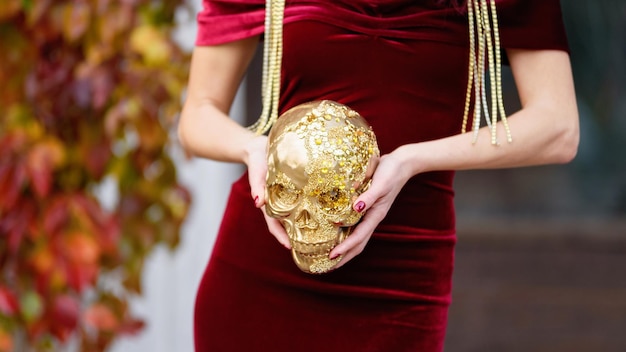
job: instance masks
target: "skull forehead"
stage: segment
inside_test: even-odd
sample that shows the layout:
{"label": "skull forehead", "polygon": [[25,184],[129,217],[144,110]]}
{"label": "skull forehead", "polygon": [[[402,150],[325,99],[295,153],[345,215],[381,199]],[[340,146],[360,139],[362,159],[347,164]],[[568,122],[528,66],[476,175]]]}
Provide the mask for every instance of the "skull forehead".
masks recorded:
{"label": "skull forehead", "polygon": [[270,161],[270,168],[274,168],[278,165],[281,172],[292,182],[294,186],[301,189],[307,184],[308,180],[305,169],[309,162],[308,154],[303,141],[294,132],[286,132],[273,144],[269,151]]}
{"label": "skull forehead", "polygon": [[301,185],[303,166],[306,176],[314,178],[320,183],[326,178],[332,178],[335,186],[341,184],[345,186],[351,183],[362,181],[372,156],[377,155],[378,151],[373,133],[364,119],[352,109],[338,103],[327,101],[322,101],[303,104],[291,109],[281,116],[270,135],[270,151],[280,169],[297,183]]}

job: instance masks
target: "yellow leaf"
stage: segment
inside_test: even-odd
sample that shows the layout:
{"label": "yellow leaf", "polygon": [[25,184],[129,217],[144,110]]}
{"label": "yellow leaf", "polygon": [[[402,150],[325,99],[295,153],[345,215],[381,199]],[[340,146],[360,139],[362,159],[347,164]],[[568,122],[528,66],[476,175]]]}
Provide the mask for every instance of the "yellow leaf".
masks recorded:
{"label": "yellow leaf", "polygon": [[66,5],[63,11],[63,33],[67,41],[73,42],[82,37],[86,31],[88,27],[90,19],[90,9],[88,4],[80,2],[75,2]]}
{"label": "yellow leaf", "polygon": [[97,30],[102,41],[106,43],[112,43],[115,38],[126,31],[131,27],[133,18],[133,9],[129,4],[123,3],[122,4],[110,5],[106,5],[106,11],[97,18]]}
{"label": "yellow leaf", "polygon": [[85,53],[87,61],[91,66],[95,67],[99,65],[106,60],[115,55],[115,48],[108,44],[103,42],[98,42],[94,43],[90,42],[85,42]]}
{"label": "yellow leaf", "polygon": [[141,55],[145,63],[149,66],[153,66],[166,65],[171,54],[171,50],[170,45],[162,33],[154,27],[150,25],[142,25],[133,30],[130,40],[131,48]]}
{"label": "yellow leaf", "polygon": [[18,13],[21,8],[20,1],[21,0],[4,0],[2,6],[0,6],[0,21],[4,21],[4,20],[8,19]]}
{"label": "yellow leaf", "polygon": [[38,248],[34,249],[29,258],[30,263],[38,274],[48,274],[53,267],[55,263],[55,259],[53,254],[48,246],[39,246]]}

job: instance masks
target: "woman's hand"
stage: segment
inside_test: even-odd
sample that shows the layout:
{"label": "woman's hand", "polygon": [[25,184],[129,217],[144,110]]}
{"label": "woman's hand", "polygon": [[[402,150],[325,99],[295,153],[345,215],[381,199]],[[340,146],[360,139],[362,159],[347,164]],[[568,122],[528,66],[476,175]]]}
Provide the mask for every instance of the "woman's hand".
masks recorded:
{"label": "woman's hand", "polygon": [[251,189],[251,195],[257,208],[261,209],[263,213],[269,230],[284,247],[288,249],[291,248],[288,235],[282,225],[277,219],[269,217],[265,211],[265,196],[267,165],[267,136],[258,136],[250,140],[245,149],[246,153],[245,162],[248,168],[248,176]]}
{"label": "woman's hand", "polygon": [[412,175],[407,172],[405,167],[403,167],[401,159],[391,153],[382,156],[372,178],[371,184],[368,190],[360,195],[353,204],[353,208],[359,212],[367,212],[353,231],[344,241],[333,249],[330,254],[331,260],[343,254],[343,259],[334,268],[338,268],[362,252],[375,229],[385,216],[402,188]]}

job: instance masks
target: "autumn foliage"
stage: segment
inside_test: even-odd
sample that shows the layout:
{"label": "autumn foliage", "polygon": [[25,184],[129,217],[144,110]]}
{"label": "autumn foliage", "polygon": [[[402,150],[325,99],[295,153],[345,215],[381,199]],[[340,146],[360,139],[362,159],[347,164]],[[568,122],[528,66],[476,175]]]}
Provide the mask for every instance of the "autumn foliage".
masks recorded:
{"label": "autumn foliage", "polygon": [[177,246],[180,227],[190,203],[188,192],[178,184],[173,163],[167,152],[172,122],[178,112],[189,59],[171,39],[175,11],[183,6],[183,0],[2,0],[0,7],[0,271],[0,352],[18,349],[55,350],[71,339],[79,343],[83,351],[105,350],[117,336],[138,331],[144,323],[129,311],[128,298],[141,292],[141,275],[144,261],[156,245]]}

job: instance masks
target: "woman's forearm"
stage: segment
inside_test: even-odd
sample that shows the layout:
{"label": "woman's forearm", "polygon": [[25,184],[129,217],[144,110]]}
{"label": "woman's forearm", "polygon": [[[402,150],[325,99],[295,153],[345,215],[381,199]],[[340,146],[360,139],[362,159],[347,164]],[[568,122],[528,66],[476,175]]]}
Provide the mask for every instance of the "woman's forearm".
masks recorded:
{"label": "woman's forearm", "polygon": [[195,156],[221,161],[246,163],[249,152],[250,141],[255,140],[256,135],[230,118],[228,114],[239,85],[254,54],[258,43],[258,37],[252,37],[221,45],[195,48],[192,57],[190,74],[187,95],[179,123],[178,132],[180,142],[187,152]]}
{"label": "woman's forearm", "polygon": [[187,152],[195,156],[220,161],[245,163],[247,156],[247,147],[256,136],[255,133],[243,127],[238,123],[227,116],[210,102],[190,102],[185,105],[179,122],[178,133],[180,143]]}
{"label": "woman's forearm", "polygon": [[506,134],[501,122],[497,124],[498,128],[499,145],[492,145],[488,128],[481,129],[476,143],[472,144],[473,132],[466,133],[428,142],[412,144],[398,148],[393,154],[407,166],[413,175],[421,172],[439,170],[459,170],[515,167],[569,162],[576,155],[579,137],[578,111],[568,53],[557,51],[508,50],[508,53],[523,108],[509,117],[508,121],[513,139],[512,143],[506,142]]}
{"label": "woman's forearm", "polygon": [[[562,111],[553,111],[529,108],[520,111],[509,117],[509,123],[514,139],[511,144],[506,141],[504,129],[502,123],[498,123],[499,144],[494,146],[490,142],[490,131],[486,128],[481,128],[477,143],[472,144],[472,132],[457,135],[437,140],[420,143],[404,145],[393,152],[410,170],[412,175],[427,171],[505,168],[570,162],[576,154],[578,145],[578,131],[577,116],[574,112]],[[555,118],[554,114],[571,115]],[[561,122],[551,122],[556,119]]]}

